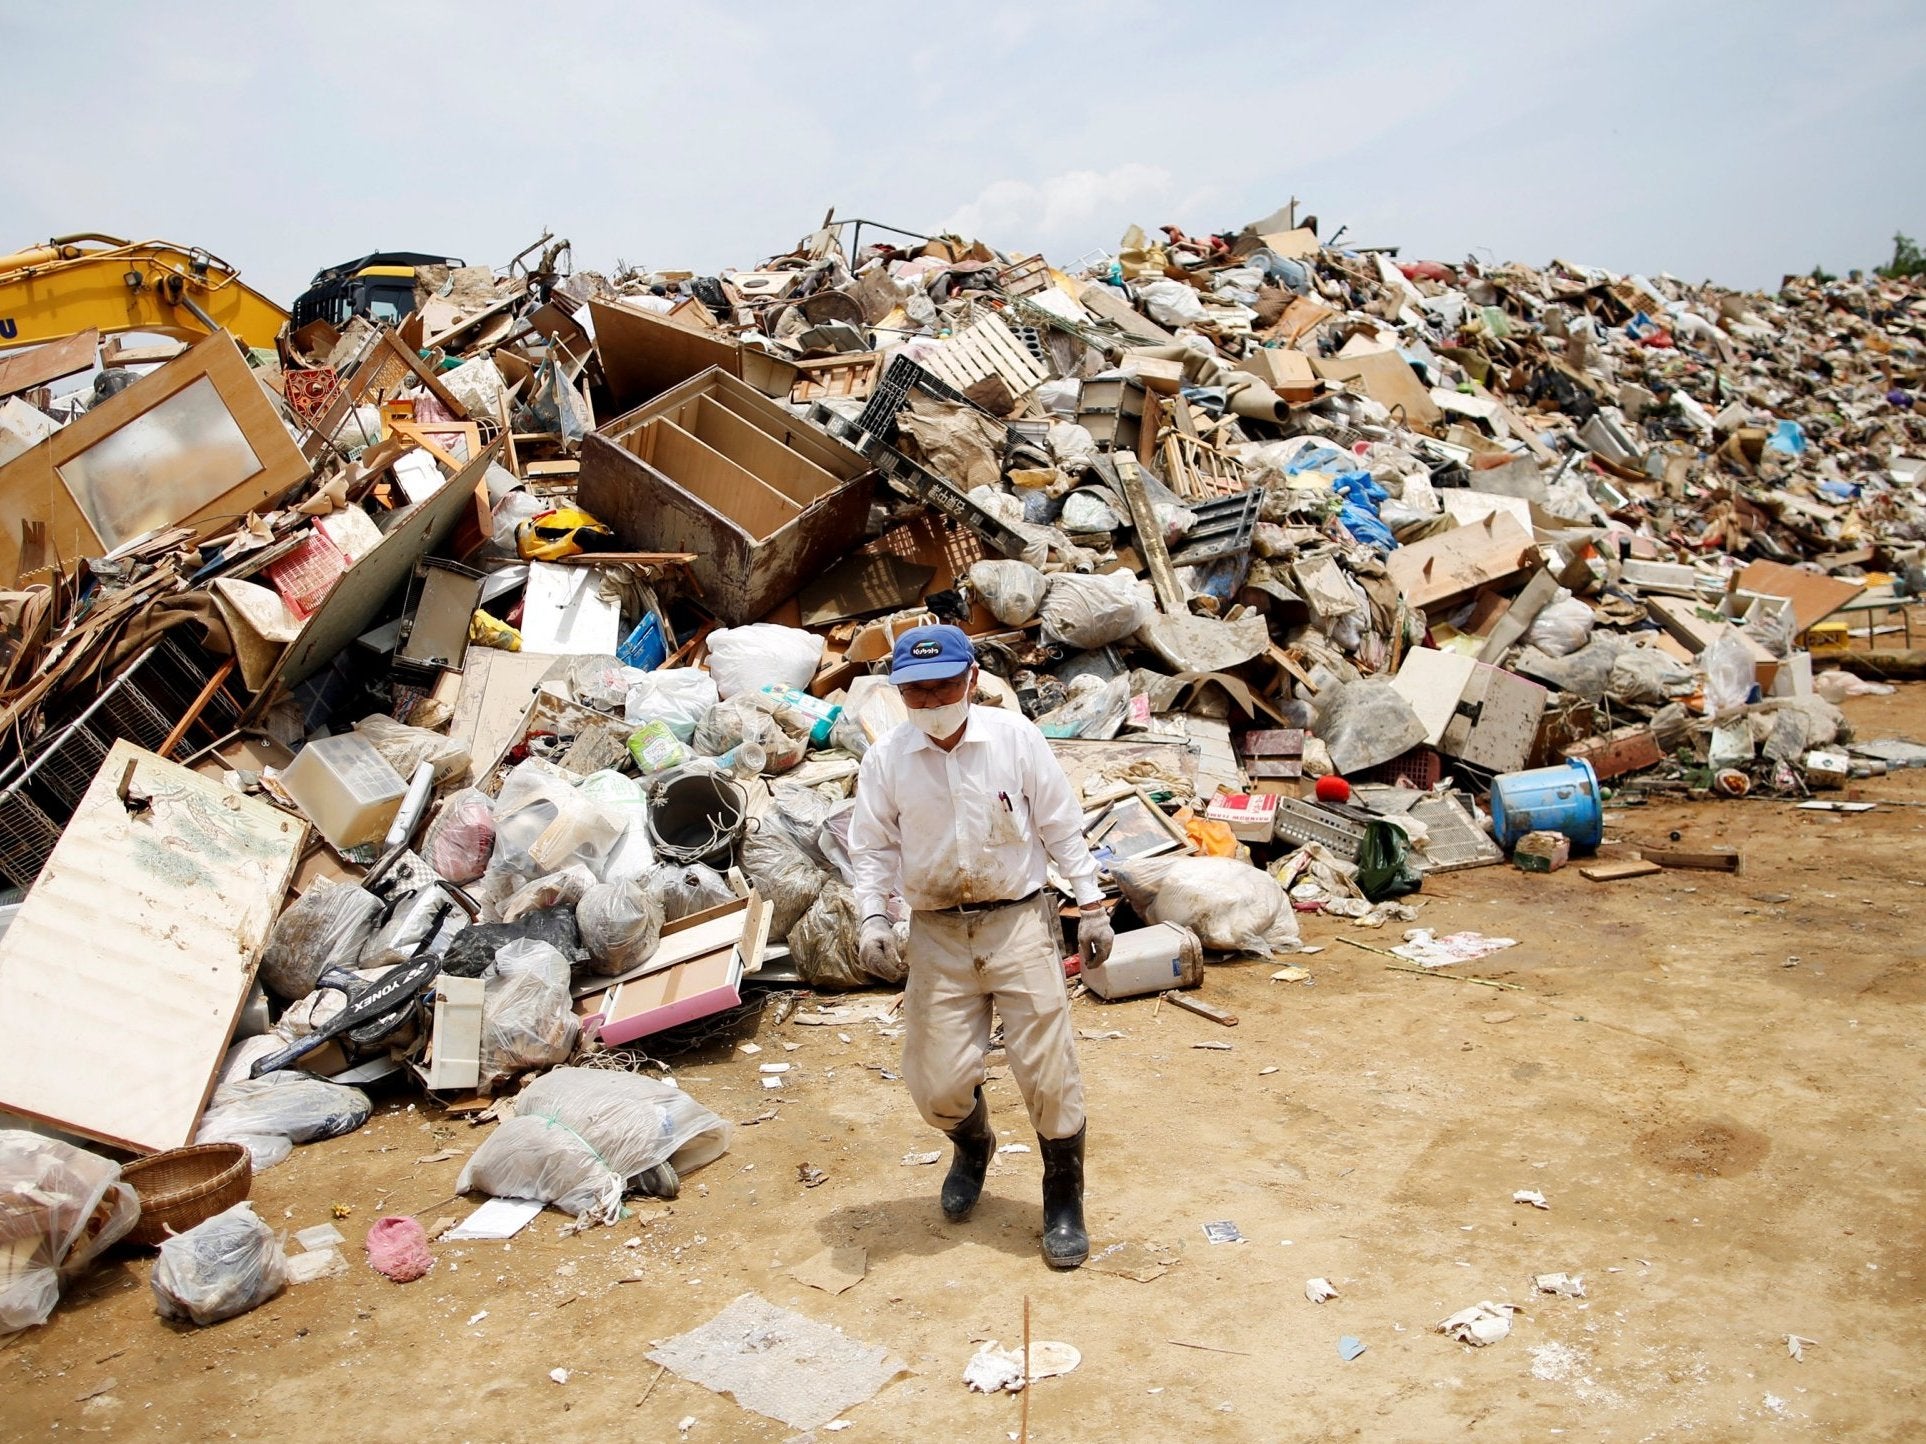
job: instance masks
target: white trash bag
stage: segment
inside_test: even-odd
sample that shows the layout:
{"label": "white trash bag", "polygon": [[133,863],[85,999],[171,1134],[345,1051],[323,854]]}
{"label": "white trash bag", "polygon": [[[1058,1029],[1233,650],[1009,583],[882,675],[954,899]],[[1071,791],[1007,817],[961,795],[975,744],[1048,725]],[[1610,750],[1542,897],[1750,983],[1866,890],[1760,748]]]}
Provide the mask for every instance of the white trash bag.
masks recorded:
{"label": "white trash bag", "polygon": [[1134,910],[1148,923],[1172,922],[1193,930],[1207,949],[1265,955],[1298,950],[1300,929],[1288,896],[1273,876],[1233,858],[1174,855],[1111,863],[1110,871]]}

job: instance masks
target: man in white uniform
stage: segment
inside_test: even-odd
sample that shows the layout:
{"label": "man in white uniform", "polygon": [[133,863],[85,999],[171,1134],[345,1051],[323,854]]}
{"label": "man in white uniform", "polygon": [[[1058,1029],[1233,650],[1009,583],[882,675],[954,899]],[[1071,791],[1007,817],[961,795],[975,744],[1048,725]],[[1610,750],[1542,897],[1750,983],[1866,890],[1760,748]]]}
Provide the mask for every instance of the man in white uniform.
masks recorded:
{"label": "man in white uniform", "polygon": [[1002,1019],[1006,1054],[1038,1137],[1043,1161],[1044,1257],[1053,1268],[1075,1268],[1089,1256],[1082,1207],[1085,1112],[1060,955],[1060,933],[1053,896],[1045,886],[1047,862],[1073,888],[1081,913],[1077,939],[1085,966],[1099,966],[1111,951],[1112,935],[1082,828],[1084,818],[1061,768],[1036,725],[1012,711],[970,705],[977,674],[971,642],[958,627],[936,626],[911,629],[895,643],[890,676],[909,710],[909,720],[879,741],[863,759],[850,835],[864,966],[879,976],[901,975],[896,938],[885,912],[891,896],[901,896],[910,907],[903,1077],[922,1117],[951,1138],[955,1153],[941,1192],[942,1210],[954,1221],[967,1217],[977,1201],[995,1144],[982,1087],[993,1009]]}

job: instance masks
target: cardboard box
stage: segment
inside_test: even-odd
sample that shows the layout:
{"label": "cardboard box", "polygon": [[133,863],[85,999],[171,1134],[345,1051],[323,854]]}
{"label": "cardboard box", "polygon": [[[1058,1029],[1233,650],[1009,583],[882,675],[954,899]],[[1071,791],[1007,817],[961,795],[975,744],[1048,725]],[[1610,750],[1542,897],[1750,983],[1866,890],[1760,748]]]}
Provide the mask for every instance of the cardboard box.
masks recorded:
{"label": "cardboard box", "polygon": [[1267,793],[1219,793],[1206,808],[1205,818],[1229,824],[1232,834],[1241,841],[1267,843],[1272,840],[1278,805],[1278,795]]}
{"label": "cardboard box", "polygon": [[691,569],[702,588],[704,604],[728,625],[757,621],[860,541],[866,527],[871,489],[870,471],[861,456],[721,369],[710,369],[607,425],[584,440],[578,504],[612,527],[624,548],[696,553]]}
{"label": "cardboard box", "polygon": [[1315,398],[1321,386],[1309,356],[1297,350],[1282,348],[1264,348],[1255,352],[1241,363],[1238,369],[1257,376],[1287,401],[1295,405],[1306,404]]}

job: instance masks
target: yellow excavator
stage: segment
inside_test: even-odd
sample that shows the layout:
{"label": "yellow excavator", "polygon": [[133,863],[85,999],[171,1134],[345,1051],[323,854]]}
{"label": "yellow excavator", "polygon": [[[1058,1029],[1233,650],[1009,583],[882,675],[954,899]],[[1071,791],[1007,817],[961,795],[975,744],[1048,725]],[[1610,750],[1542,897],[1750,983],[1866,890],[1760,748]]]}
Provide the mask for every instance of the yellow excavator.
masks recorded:
{"label": "yellow excavator", "polygon": [[240,281],[238,270],[203,249],[161,241],[131,242],[111,236],[88,233],[60,237],[11,255],[0,255],[0,350],[58,340],[93,328],[103,334],[154,333],[192,341],[224,328],[248,347],[272,350],[289,313]]}

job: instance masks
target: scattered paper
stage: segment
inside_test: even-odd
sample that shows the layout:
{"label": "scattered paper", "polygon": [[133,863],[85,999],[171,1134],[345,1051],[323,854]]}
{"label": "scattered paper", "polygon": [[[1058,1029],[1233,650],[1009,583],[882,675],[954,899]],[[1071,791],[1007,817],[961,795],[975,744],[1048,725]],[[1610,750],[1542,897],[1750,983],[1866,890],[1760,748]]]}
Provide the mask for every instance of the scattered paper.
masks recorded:
{"label": "scattered paper", "polygon": [[832,1247],[821,1251],[799,1265],[791,1273],[799,1283],[833,1294],[841,1294],[864,1279],[867,1267],[867,1250],[860,1247]]}
{"label": "scattered paper", "polygon": [[1029,1153],[1033,1151],[1030,1145],[1012,1142],[999,1146],[996,1151],[999,1154],[1016,1154]]}
{"label": "scattered paper", "polygon": [[[1025,1386],[1024,1356],[1019,1349],[1003,1349],[995,1339],[982,1345],[966,1366],[963,1378],[969,1389],[979,1393],[1020,1392]],[[1037,1340],[1029,1346],[1028,1382],[1033,1382],[1067,1374],[1081,1363],[1081,1353],[1073,1346],[1059,1341]]]}
{"label": "scattered paper", "polygon": [[1510,1333],[1510,1315],[1516,1310],[1510,1305],[1482,1301],[1450,1316],[1436,1325],[1436,1331],[1477,1347],[1483,1347],[1503,1339]]}
{"label": "scattered paper", "polygon": [[763,1051],[761,1045],[751,1042],[746,1042],[738,1045],[738,1051],[746,1055],[752,1056],[758,1054]]}
{"label": "scattered paper", "polygon": [[1340,1338],[1338,1345],[1338,1351],[1341,1359],[1346,1362],[1353,1361],[1364,1353],[1368,1347],[1356,1336],[1345,1335]]}
{"label": "scattered paper", "polygon": [[318,1251],[336,1247],[346,1242],[345,1236],[329,1222],[298,1230],[294,1235],[295,1240],[306,1251]]}
{"label": "scattered paper", "polygon": [[1120,1030],[1112,1029],[1104,1030],[1089,1028],[1078,1029],[1078,1038],[1087,1041],[1096,1041],[1119,1040],[1126,1038],[1126,1034]]}
{"label": "scattered paper", "polygon": [[442,1235],[443,1241],[493,1241],[513,1238],[542,1212],[544,1206],[540,1201],[508,1198],[497,1198],[486,1201],[457,1226]]}
{"label": "scattered paper", "polygon": [[549,1376],[552,1381],[558,1384],[566,1384],[570,1376],[570,1371],[559,1367],[549,1370]]}
{"label": "scattered paper", "polygon": [[1194,1042],[1190,1045],[1194,1049],[1217,1051],[1232,1051],[1233,1045],[1228,1042],[1211,1040]]}
{"label": "scattered paper", "polygon": [[925,1152],[908,1152],[902,1158],[900,1163],[904,1166],[925,1166],[937,1163],[942,1156],[940,1150],[932,1150]]}
{"label": "scattered paper", "polygon": [[779,1075],[788,1073],[791,1069],[792,1065],[786,1062],[772,1062],[759,1064],[759,1073],[766,1075]]}
{"label": "scattered paper", "polygon": [[1202,1229],[1208,1241],[1213,1244],[1243,1243],[1247,1240],[1233,1221],[1224,1220],[1204,1223]]}
{"label": "scattered paper", "polygon": [[433,1153],[419,1157],[415,1161],[417,1165],[425,1165],[449,1161],[465,1156],[467,1150],[458,1148],[444,1148]]}
{"label": "scattered paper", "polygon": [[1543,1210],[1549,1209],[1549,1203],[1541,1192],[1521,1189],[1514,1192],[1512,1198],[1515,1203],[1528,1204],[1535,1208]]}
{"label": "scattered paper", "polygon": [[1338,1296],[1338,1291],[1326,1278],[1314,1277],[1307,1280],[1305,1287],[1305,1294],[1310,1303],[1319,1304]]}
{"label": "scattered paper", "polygon": [[1259,1076],[1266,1076],[1274,1074],[1280,1071],[1278,1065],[1269,1065],[1259,1070]]}
{"label": "scattered paper", "polygon": [[1290,983],[1304,981],[1312,976],[1308,969],[1294,965],[1290,965],[1273,972],[1270,976],[1270,981],[1280,981]]}
{"label": "scattered paper", "polygon": [[1175,1254],[1160,1247],[1138,1242],[1118,1242],[1092,1254],[1081,1271],[1107,1274],[1142,1283],[1149,1282],[1164,1275],[1175,1261]]}
{"label": "scattered paper", "polygon": [[468,1317],[464,1327],[473,1327],[485,1319],[489,1316],[489,1310],[483,1309]]}
{"label": "scattered paper", "polygon": [[1804,1352],[1806,1348],[1819,1346],[1817,1340],[1793,1334],[1786,1334],[1784,1337],[1789,1356],[1796,1362],[1804,1362]]}
{"label": "scattered paper", "polygon": [[1535,1275],[1533,1281],[1534,1287],[1538,1292],[1566,1297],[1583,1298],[1585,1294],[1582,1276],[1576,1276],[1561,1272]]}
{"label": "scattered paper", "polygon": [[1429,928],[1415,928],[1405,931],[1405,943],[1390,950],[1395,955],[1429,968],[1439,967],[1476,960],[1516,945],[1516,939],[1489,936],[1472,931],[1464,931],[1438,936]]}
{"label": "scattered paper", "polygon": [[295,1285],[310,1283],[322,1278],[346,1275],[349,1271],[346,1260],[337,1248],[321,1248],[290,1256],[286,1260],[286,1274],[288,1282]]}
{"label": "scattered paper", "polygon": [[762,1086],[766,1089],[773,1090],[782,1088],[784,1080],[779,1076],[764,1076],[760,1080]]}
{"label": "scattered paper", "polygon": [[731,1394],[740,1405],[798,1429],[818,1429],[876,1394],[888,1381],[904,1371],[905,1364],[880,1346],[865,1344],[752,1293],[744,1293],[703,1326],[666,1340],[647,1354],[650,1361],[715,1392]]}

